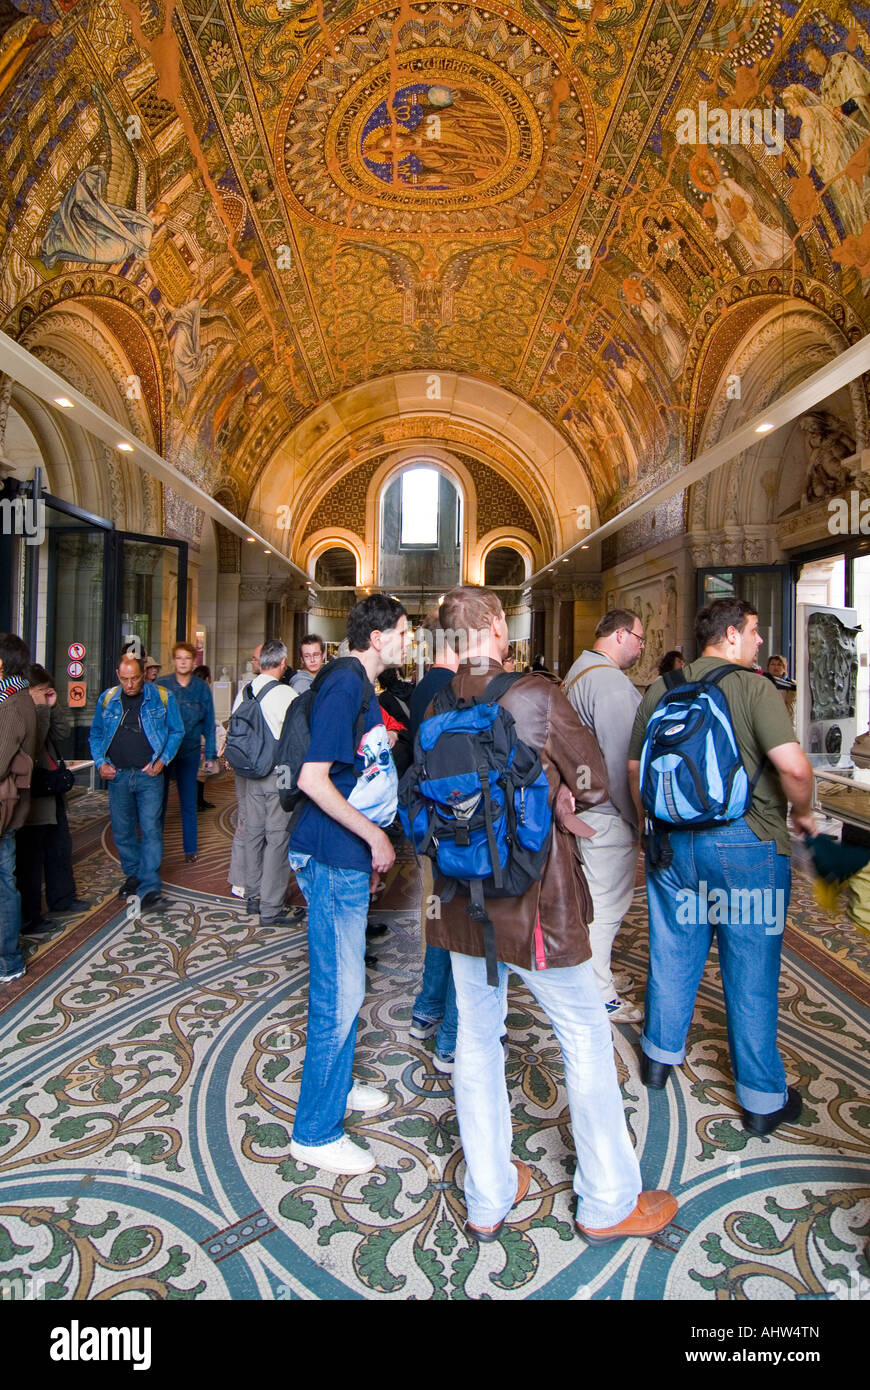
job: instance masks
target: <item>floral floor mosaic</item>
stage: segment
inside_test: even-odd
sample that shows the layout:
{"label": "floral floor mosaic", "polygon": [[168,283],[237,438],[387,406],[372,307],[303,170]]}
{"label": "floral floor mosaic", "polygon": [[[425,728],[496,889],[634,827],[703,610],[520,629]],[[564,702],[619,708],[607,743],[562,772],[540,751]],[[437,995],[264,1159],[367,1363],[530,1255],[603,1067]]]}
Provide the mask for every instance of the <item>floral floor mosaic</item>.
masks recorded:
{"label": "floral floor mosaic", "polygon": [[[134,918],[116,897],[31,954],[28,976],[0,993],[0,1281],[56,1299],[678,1299],[857,1299],[870,1297],[870,1183],[866,949],[842,923],[836,942],[802,883],[797,883],[781,985],[781,1043],[790,1080],[805,1094],[803,1118],[766,1139],[746,1136],[737,1118],[715,953],[702,980],[687,1063],[663,1092],[649,1092],[639,1083],[636,1027],[614,1030],[620,1083],[646,1186],[668,1186],[681,1201],[675,1223],[655,1240],[592,1249],[574,1231],[571,1213],[572,1146],[558,1050],[535,1002],[515,979],[510,993],[508,1075],[515,1126],[514,1152],[532,1166],[532,1187],[495,1244],[480,1247],[463,1231],[462,1167],[451,1085],[431,1064],[431,1043],[418,1043],[406,1032],[420,968],[413,861],[401,858],[379,915],[391,928],[378,944],[359,1032],[356,1073],[390,1092],[390,1109],[349,1123],[372,1146],[380,1167],[361,1178],[333,1177],[296,1164],[288,1150],[305,1039],[306,959],[303,912],[294,926],[265,929],[220,887],[231,819],[227,790],[204,830],[201,861],[185,874],[171,824],[167,839],[167,909]],[[118,888],[108,835],[94,840],[92,819],[82,817],[87,833],[78,884],[93,896]],[[640,999],[645,972],[645,902],[639,893],[618,944],[618,967],[631,973]]]}

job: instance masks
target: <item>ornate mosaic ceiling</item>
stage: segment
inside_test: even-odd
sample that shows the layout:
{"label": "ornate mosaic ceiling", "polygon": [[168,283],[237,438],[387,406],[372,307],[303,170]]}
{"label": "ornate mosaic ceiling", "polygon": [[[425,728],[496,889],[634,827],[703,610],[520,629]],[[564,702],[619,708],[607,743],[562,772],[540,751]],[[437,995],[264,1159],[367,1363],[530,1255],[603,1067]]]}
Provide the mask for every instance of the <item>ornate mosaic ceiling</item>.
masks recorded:
{"label": "ornate mosaic ceiling", "polygon": [[63,300],[76,300],[110,333],[134,315],[154,362],[141,372],[154,436],[170,456],[192,458],[204,477],[231,480],[243,504],[261,468],[298,420],[349,387],[406,370],[458,372],[498,384],[548,416],[582,460],[600,504],[606,507],[686,452],[733,342],[724,329],[737,309],[748,326],[778,302],[802,300],[835,323],[844,344],[866,332],[870,263],[870,13],[861,6],[745,0],[519,0],[514,4],[312,0],[0,0],[0,199],[6,235],[0,253],[0,311],[6,331],[21,337]]}

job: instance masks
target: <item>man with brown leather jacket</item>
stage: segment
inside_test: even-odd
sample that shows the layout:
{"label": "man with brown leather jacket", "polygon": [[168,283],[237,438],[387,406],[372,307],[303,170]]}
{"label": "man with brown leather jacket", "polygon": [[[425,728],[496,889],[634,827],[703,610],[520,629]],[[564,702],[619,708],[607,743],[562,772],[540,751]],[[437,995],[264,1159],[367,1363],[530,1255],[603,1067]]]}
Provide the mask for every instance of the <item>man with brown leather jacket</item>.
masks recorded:
{"label": "man with brown leather jacket", "polygon": [[[642,1192],[639,1167],[626,1126],[615,1066],[610,1025],[592,970],[588,928],[591,903],[573,837],[585,829],[574,814],[575,797],[581,808],[594,806],[608,797],[606,774],[598,746],[552,679],[533,673],[516,680],[498,702],[514,717],[517,736],[538,752],[548,780],[557,823],[547,866],[541,880],[519,899],[487,899],[487,909],[494,925],[499,983],[487,985],[482,931],[467,915],[468,898],[460,896],[440,905],[440,915],[428,923],[427,941],[450,950],[459,1012],[459,1027],[454,1077],[457,1114],[466,1163],[465,1189],[469,1232],[484,1243],[496,1239],[508,1212],[526,1197],[532,1176],[527,1164],[510,1160],[512,1128],[501,1041],[506,1014],[509,967],[517,973],[549,1015],[562,1051],[577,1162],[574,1180],[578,1228],[591,1245],[659,1232],[674,1218],[678,1204],[667,1192]],[[452,686],[461,697],[479,697],[501,668],[508,649],[508,625],[498,596],[484,589],[463,585],[447,593],[440,607],[440,626],[454,634],[456,650],[465,653]]]}

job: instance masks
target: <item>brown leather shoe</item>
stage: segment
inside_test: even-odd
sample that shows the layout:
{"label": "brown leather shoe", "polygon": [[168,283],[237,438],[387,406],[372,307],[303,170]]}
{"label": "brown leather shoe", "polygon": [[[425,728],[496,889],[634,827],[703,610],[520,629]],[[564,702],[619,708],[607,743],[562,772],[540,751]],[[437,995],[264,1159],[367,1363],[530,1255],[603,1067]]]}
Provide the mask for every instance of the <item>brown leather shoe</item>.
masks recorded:
{"label": "brown leather shoe", "polygon": [[591,1229],[576,1222],[579,1233],[592,1245],[604,1244],[630,1237],[651,1237],[665,1228],[674,1218],[678,1209],[678,1202],[667,1190],[641,1191],[637,1205],[633,1212],[621,1222],[609,1228]]}
{"label": "brown leather shoe", "polygon": [[[531,1170],[524,1162],[517,1160],[512,1161],[518,1172],[517,1194],[512,1206],[516,1206],[524,1199],[528,1192],[531,1179]],[[495,1226],[483,1228],[466,1221],[466,1229],[481,1243],[490,1243],[496,1240],[506,1218],[502,1218]]]}

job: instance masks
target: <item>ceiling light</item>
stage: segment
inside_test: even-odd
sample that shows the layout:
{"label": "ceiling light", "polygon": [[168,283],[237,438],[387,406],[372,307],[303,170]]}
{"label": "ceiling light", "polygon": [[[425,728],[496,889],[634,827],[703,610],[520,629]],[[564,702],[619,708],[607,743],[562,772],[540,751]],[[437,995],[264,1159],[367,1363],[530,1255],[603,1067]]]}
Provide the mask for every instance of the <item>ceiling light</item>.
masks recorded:
{"label": "ceiling light", "polygon": [[119,451],[126,452],[133,452],[133,445],[126,441],[119,441],[116,446]]}
{"label": "ceiling light", "polygon": [[591,547],[588,546],[590,545],[583,543],[580,548],[583,550],[587,550]]}
{"label": "ceiling light", "polygon": [[249,543],[254,543],[255,541],[255,537],[251,536],[247,536],[245,540]]}
{"label": "ceiling light", "polygon": [[62,396],[54,397],[54,402],[61,407],[67,409],[74,408],[74,403],[66,397]]}
{"label": "ceiling light", "polygon": [[269,555],[272,553],[271,549],[265,548],[264,549],[263,553],[267,555]]}
{"label": "ceiling light", "polygon": [[764,422],[756,427],[755,432],[760,434],[768,432],[774,429],[774,425],[768,422]]}

